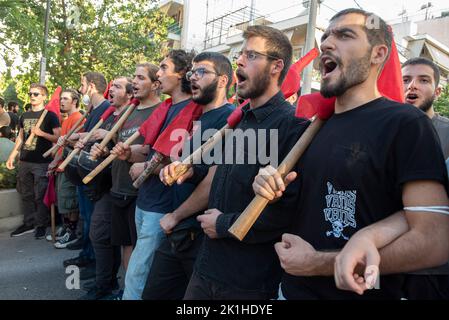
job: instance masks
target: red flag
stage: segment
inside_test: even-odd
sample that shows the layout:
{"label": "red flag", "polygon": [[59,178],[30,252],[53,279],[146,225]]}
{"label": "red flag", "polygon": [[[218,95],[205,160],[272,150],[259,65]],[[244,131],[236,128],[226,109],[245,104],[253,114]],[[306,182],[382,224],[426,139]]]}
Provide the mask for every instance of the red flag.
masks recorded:
{"label": "red flag", "polygon": [[[202,106],[192,101],[185,106],[173,120],[164,130],[159,136],[154,144],[153,148],[158,152],[167,156],[176,156],[180,151],[184,141],[189,135],[178,136],[176,141],[172,138],[172,134],[176,130],[181,130],[189,134],[193,125],[193,121],[197,120],[201,116],[202,112]],[[178,147],[178,150],[173,149],[174,147]]]}
{"label": "red flag", "polygon": [[106,89],[104,93],[104,98],[108,100],[110,99],[109,94],[109,92],[113,82],[113,80],[111,80],[108,84]]}
{"label": "red flag", "polygon": [[49,208],[50,208],[52,204],[56,203],[56,199],[55,182],[55,178],[53,174],[52,173],[49,177],[47,189],[44,196],[43,201],[44,204]]}
{"label": "red flag", "polygon": [[50,100],[46,106],[45,105],[45,109],[56,114],[59,120],[60,116],[60,95],[62,90],[61,86],[58,86],[54,92]]}
{"label": "red flag", "polygon": [[145,138],[144,144],[147,145],[153,146],[157,139],[166,117],[169,109],[172,105],[172,99],[170,98],[164,101],[155,109],[147,120],[141,125],[139,129],[139,133]]}
{"label": "red flag", "polygon": [[113,112],[115,112],[116,108],[114,106],[110,106],[109,108],[104,111],[100,118],[101,119],[104,121],[106,121]]}
{"label": "red flag", "polygon": [[389,58],[386,62],[380,75],[377,82],[378,88],[380,93],[388,99],[403,103],[405,103],[403,82],[400,62],[396,44],[392,33],[391,26],[388,26],[389,30],[392,35],[391,52]]}
{"label": "red flag", "polygon": [[316,48],[314,48],[296,62],[292,64],[282,84],[281,89],[284,95],[284,98],[287,99],[291,96],[299,91],[300,85],[300,74],[305,67],[310,63],[317,57],[319,56],[319,50]]}
{"label": "red flag", "polygon": [[230,128],[234,128],[240,121],[243,115],[242,107],[249,103],[251,99],[247,99],[244,101],[228,116],[227,121],[228,124]]}

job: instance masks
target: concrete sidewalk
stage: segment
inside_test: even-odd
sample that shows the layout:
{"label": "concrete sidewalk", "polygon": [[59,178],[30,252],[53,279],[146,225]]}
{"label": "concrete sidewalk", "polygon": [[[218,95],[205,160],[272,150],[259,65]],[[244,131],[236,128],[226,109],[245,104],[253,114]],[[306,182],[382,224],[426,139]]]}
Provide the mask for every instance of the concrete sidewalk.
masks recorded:
{"label": "concrete sidewalk", "polygon": [[49,300],[61,299],[64,300],[74,300],[86,293],[84,290],[68,290],[65,285],[67,277],[71,274],[65,274],[65,269],[62,264],[65,259],[76,257],[79,251],[73,251],[65,249],[55,249],[52,244],[44,239],[40,240],[35,239],[33,233],[28,234],[18,237],[10,238],[9,233],[0,233],[0,300],[6,299]]}

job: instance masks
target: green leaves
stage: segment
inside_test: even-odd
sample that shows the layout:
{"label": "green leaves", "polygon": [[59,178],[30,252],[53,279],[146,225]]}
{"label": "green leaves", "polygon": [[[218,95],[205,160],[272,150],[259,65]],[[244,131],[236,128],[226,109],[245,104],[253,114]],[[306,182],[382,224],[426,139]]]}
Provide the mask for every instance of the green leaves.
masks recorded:
{"label": "green leaves", "polygon": [[446,117],[449,117],[449,84],[448,84],[443,88],[442,93],[439,98],[435,101],[434,106],[435,111]]}
{"label": "green leaves", "polygon": [[[167,36],[167,26],[174,21],[158,10],[156,0],[113,1],[109,0],[98,1],[90,0],[52,0],[47,51],[47,85],[51,91],[58,86],[79,88],[80,74],[92,70],[104,73],[108,80],[120,75],[132,76],[136,64],[143,61],[158,63],[161,58],[161,51]],[[29,83],[38,80],[39,62],[42,51],[44,32],[44,21],[46,6],[46,0],[0,0],[0,58],[11,65],[17,56],[21,56],[24,62],[21,66],[21,74],[13,79],[4,76],[5,81],[16,81],[19,98],[25,101]],[[4,50],[5,46],[13,50]]]}

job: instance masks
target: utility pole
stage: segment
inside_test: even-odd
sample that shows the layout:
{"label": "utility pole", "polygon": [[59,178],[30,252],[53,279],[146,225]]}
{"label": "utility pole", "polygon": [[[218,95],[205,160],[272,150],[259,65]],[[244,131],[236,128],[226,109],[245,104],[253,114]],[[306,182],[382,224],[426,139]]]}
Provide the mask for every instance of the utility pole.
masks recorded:
{"label": "utility pole", "polygon": [[[304,50],[303,54],[305,54],[314,48],[315,44],[315,37],[316,21],[318,4],[318,0],[309,0],[309,19],[307,29],[306,41]],[[311,63],[304,69],[303,76],[303,80],[304,78],[303,84],[301,88],[301,94],[309,94],[311,91],[312,75],[312,71],[313,67]]]}
{"label": "utility pole", "polygon": [[42,52],[42,56],[40,62],[40,70],[39,83],[44,85],[45,83],[46,63],[46,56],[48,40],[49,19],[50,17],[50,0],[47,0],[46,9],[45,19],[44,40]]}
{"label": "utility pole", "polygon": [[256,0],[251,0],[250,9],[249,25],[251,26],[255,24],[254,17],[255,19],[254,8],[255,5],[254,1]]}

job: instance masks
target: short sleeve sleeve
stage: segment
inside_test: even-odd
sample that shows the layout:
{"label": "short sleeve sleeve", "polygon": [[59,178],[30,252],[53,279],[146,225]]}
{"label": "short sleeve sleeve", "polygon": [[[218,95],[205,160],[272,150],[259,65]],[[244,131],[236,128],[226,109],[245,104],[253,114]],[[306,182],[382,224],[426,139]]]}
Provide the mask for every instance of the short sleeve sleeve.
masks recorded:
{"label": "short sleeve sleeve", "polygon": [[422,180],[436,180],[447,186],[447,173],[444,158],[437,134],[430,120],[424,115],[421,117],[415,118],[409,121],[400,127],[394,143],[393,156],[393,161],[396,171],[396,183],[398,187],[409,181]]}

